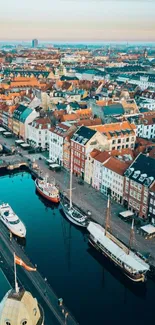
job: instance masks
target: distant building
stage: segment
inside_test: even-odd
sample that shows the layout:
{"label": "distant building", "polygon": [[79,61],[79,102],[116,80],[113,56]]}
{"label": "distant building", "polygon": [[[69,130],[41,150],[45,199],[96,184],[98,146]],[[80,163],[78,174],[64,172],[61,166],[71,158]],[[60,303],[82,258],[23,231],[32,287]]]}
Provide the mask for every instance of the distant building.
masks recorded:
{"label": "distant building", "polygon": [[140,137],[149,139],[153,138],[154,140],[155,136],[155,112],[146,112],[148,113],[144,113],[142,117],[140,117],[136,126],[137,136]]}
{"label": "distant building", "polygon": [[36,48],[38,45],[38,40],[37,39],[33,39],[32,42],[32,48]]}

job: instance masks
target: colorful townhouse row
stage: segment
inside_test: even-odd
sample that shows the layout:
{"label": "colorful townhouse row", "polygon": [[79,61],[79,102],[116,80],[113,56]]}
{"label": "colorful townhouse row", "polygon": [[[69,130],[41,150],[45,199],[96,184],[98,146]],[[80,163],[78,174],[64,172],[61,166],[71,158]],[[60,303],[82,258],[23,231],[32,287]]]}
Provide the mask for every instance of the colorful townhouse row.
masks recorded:
{"label": "colorful townhouse row", "polygon": [[155,224],[155,159],[141,153],[135,158],[134,153],[134,149],[136,138],[135,126],[126,121],[121,123],[113,123],[109,125],[103,125],[91,127],[70,125],[70,123],[64,122],[49,130],[49,158],[68,169],[70,168],[71,155],[73,160],[73,173],[77,176],[81,177],[84,181],[105,195],[111,190],[111,195],[114,200],[128,209],[132,210],[137,216],[144,219],[149,218]]}
{"label": "colorful townhouse row", "polygon": [[14,135],[27,141],[28,137],[28,124],[32,122],[39,114],[35,109],[29,107],[22,104],[19,104],[15,105],[9,105],[11,106],[4,105],[0,105],[0,124],[4,126],[7,130],[11,131]]}

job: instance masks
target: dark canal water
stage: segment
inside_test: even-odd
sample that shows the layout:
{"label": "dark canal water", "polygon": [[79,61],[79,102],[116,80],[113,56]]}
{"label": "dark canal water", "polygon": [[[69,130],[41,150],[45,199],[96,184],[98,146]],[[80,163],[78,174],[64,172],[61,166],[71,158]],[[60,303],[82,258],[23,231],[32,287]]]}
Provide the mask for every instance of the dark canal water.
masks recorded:
{"label": "dark canal water", "polygon": [[63,297],[65,303],[72,312],[81,325],[112,324],[144,324],[154,321],[155,291],[155,283],[149,279],[145,285],[133,284],[122,276],[115,268],[101,257],[94,249],[89,247],[86,233],[85,233],[71,225],[62,215],[59,207],[48,205],[36,194],[35,189],[34,181],[28,173],[20,173],[12,177],[4,176],[0,178],[0,198],[1,202],[8,202],[19,216],[25,223],[27,230],[27,237],[25,249],[32,262],[37,264],[39,269],[47,279],[59,297]]}

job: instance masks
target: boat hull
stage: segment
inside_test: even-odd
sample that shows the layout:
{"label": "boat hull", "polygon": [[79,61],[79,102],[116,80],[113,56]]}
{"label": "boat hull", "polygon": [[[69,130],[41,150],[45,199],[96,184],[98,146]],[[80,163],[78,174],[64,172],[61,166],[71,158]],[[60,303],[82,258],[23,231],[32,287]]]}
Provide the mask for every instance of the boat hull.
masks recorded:
{"label": "boat hull", "polygon": [[64,213],[67,219],[71,222],[77,226],[79,226],[85,228],[88,226],[85,224],[83,224],[77,221],[73,218],[72,218],[68,212],[68,211],[61,202],[61,206]]}
{"label": "boat hull", "polygon": [[47,195],[38,187],[37,182],[35,182],[36,186],[36,189],[39,194],[46,199],[51,202],[55,203],[59,203],[60,202],[60,198],[58,197],[51,197]]}
{"label": "boat hull", "polygon": [[102,254],[112,263],[128,278],[132,281],[135,282],[144,282],[146,281],[146,277],[145,274],[133,274],[129,272],[119,264],[105,251],[98,246],[96,242],[94,242],[92,238],[89,237],[89,243]]}
{"label": "boat hull", "polygon": [[26,238],[26,231],[25,234],[22,235],[22,234],[9,227],[7,223],[4,222],[4,220],[0,219],[1,221],[12,234],[20,238]]}

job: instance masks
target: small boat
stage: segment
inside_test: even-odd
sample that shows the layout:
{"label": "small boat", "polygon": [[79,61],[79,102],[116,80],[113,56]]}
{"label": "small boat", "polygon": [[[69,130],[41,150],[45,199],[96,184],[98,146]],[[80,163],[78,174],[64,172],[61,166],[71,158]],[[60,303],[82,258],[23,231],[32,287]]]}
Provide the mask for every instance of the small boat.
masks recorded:
{"label": "small boat", "polygon": [[19,218],[14,212],[8,203],[2,203],[4,204],[0,205],[0,219],[5,225],[8,228],[11,233],[19,237],[24,238],[26,237],[26,230],[25,226],[21,220]]}
{"label": "small boat", "polygon": [[144,282],[146,279],[146,274],[150,268],[149,264],[147,263],[141,258],[133,251],[131,249],[131,241],[133,236],[134,228],[133,229],[134,224],[134,220],[133,218],[130,236],[129,248],[107,230],[110,229],[109,220],[110,196],[108,198],[107,214],[106,221],[106,225],[104,229],[101,225],[91,222],[90,222],[87,228],[89,234],[89,241],[91,245],[99,251],[116,266],[117,266],[120,271],[131,280],[134,282]]}
{"label": "small boat", "polygon": [[67,219],[73,223],[74,224],[81,227],[87,227],[88,225],[88,216],[87,216],[83,213],[74,205],[73,206],[72,199],[72,179],[73,161],[73,155],[71,151],[71,160],[70,177],[70,195],[69,202],[65,202],[67,201],[63,199],[62,198],[60,204],[61,202],[62,209]]}
{"label": "small boat", "polygon": [[64,213],[68,220],[72,222],[74,224],[78,226],[85,227],[89,226],[88,225],[87,216],[83,215],[75,206],[69,206],[71,205],[67,202],[62,202],[61,200],[61,203],[62,209]]}
{"label": "small boat", "polygon": [[49,201],[56,203],[59,203],[60,199],[59,192],[58,188],[54,184],[47,182],[47,179],[42,180],[38,179],[36,179],[35,182],[36,188],[39,194]]}

